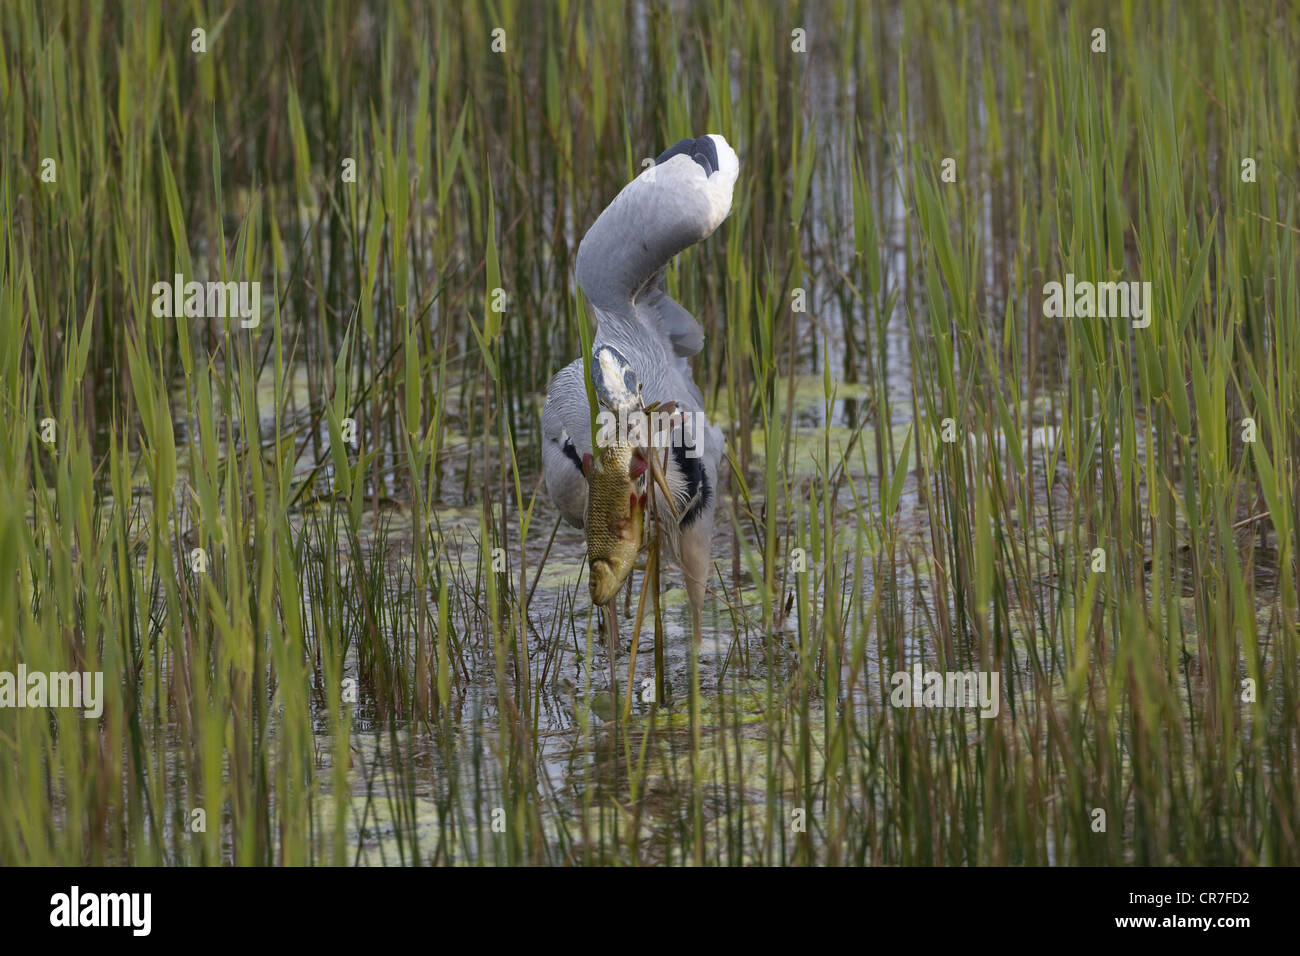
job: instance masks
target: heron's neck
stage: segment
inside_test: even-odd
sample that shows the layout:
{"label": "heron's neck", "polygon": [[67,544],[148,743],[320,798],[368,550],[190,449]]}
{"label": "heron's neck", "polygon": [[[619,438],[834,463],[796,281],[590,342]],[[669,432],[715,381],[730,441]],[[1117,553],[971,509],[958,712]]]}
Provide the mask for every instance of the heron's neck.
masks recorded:
{"label": "heron's neck", "polygon": [[607,320],[602,316],[598,316],[598,326],[593,345],[593,352],[603,345],[609,345],[619,350],[638,373],[643,374],[642,370],[657,369],[671,359],[667,344],[661,336],[636,319],[615,318]]}

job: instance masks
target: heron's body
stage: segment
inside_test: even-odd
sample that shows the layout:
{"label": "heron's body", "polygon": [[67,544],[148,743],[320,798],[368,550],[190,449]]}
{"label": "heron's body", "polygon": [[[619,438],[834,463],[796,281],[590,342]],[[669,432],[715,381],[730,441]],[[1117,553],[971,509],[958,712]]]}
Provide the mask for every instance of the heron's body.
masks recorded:
{"label": "heron's body", "polygon": [[[624,188],[588,231],[578,251],[577,278],[597,316],[592,356],[616,356],[636,374],[641,401],[648,406],[670,403],[696,427],[684,430],[691,443],[647,450],[659,458],[672,500],[671,505],[653,483],[654,511],[670,553],[683,571],[692,604],[697,610],[702,604],[711,562],[713,519],[724,437],[705,419],[703,397],[692,376],[689,359],[703,347],[703,331],[693,315],[666,294],[663,271],[675,254],[709,236],[727,216],[740,163],[722,136],[712,135],[679,142]],[[564,518],[577,528],[588,525],[588,482],[583,465],[593,453],[583,362],[580,358],[559,371],[550,383],[543,412],[543,471],[548,491]]]}

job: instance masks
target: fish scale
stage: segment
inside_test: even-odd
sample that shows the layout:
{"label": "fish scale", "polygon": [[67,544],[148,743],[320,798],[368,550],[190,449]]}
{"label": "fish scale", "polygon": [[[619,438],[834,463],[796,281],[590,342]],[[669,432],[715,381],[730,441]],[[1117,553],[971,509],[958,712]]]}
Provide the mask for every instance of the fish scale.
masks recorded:
{"label": "fish scale", "polygon": [[630,573],[642,545],[647,484],[645,472],[633,477],[634,447],[626,443],[613,443],[602,449],[591,467],[585,524],[590,572],[590,586],[593,602],[603,606],[613,600]]}

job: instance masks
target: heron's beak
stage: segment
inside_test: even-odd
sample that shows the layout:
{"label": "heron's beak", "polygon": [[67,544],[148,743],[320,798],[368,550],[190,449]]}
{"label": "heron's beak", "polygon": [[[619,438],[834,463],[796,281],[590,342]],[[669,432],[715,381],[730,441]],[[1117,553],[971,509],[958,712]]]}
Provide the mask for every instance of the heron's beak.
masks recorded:
{"label": "heron's beak", "polygon": [[652,478],[662,494],[669,511],[675,522],[680,520],[674,500],[661,464],[657,456],[651,453],[647,459]]}

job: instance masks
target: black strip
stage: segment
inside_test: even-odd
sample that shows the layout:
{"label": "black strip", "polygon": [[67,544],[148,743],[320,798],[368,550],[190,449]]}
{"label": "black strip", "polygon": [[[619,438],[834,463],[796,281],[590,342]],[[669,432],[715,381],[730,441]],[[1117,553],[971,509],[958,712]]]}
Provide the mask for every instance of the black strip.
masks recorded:
{"label": "black strip", "polygon": [[581,474],[583,470],[581,458],[576,451],[576,448],[571,439],[566,435],[563,443],[562,450],[578,469]]}
{"label": "black strip", "polygon": [[712,495],[710,482],[703,466],[702,457],[688,457],[683,443],[674,443],[672,447],[674,462],[685,478],[686,482],[686,493],[676,504],[680,507],[689,505],[678,521],[679,528],[686,529],[698,519],[710,502]]}
{"label": "black strip", "polygon": [[656,165],[661,164],[674,156],[681,154],[687,155],[705,170],[706,175],[710,175],[719,168],[717,153],[715,143],[710,136],[706,135],[695,139],[682,139],[671,147],[660,154],[656,161]]}

